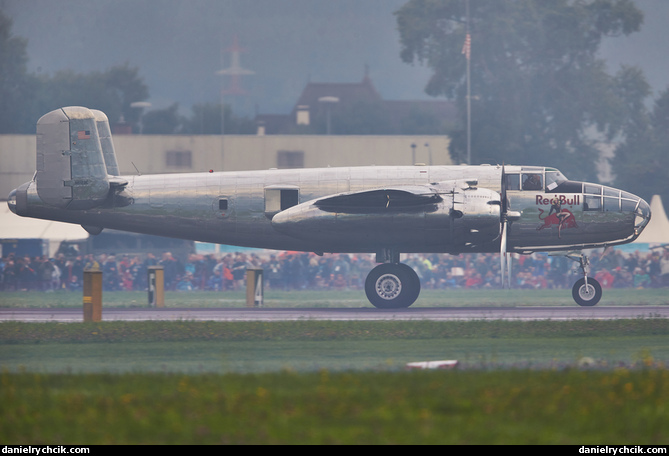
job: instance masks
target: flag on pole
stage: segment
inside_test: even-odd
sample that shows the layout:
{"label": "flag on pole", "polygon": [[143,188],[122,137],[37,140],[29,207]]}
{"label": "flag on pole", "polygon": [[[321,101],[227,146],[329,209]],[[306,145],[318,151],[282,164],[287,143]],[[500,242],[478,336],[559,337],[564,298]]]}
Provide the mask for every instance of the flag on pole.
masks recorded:
{"label": "flag on pole", "polygon": [[471,50],[471,37],[469,33],[467,33],[465,41],[461,52],[463,55],[464,53],[467,60],[470,60]]}

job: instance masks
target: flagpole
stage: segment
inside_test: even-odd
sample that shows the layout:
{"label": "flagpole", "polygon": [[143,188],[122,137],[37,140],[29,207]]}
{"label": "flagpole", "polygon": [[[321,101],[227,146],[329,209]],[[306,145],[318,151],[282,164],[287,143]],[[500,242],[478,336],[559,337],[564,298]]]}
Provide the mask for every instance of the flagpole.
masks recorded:
{"label": "flagpole", "polygon": [[466,69],[467,91],[466,99],[467,107],[467,164],[471,166],[471,95],[470,72],[470,62],[471,42],[469,26],[470,19],[469,0],[466,0],[466,45],[467,47],[465,56],[466,58]]}

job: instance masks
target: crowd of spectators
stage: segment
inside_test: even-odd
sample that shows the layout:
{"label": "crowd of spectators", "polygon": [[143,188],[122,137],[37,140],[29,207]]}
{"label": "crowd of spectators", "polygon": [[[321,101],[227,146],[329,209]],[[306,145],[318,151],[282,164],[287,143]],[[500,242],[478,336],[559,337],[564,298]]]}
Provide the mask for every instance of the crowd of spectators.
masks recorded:
{"label": "crowd of spectators", "polygon": [[[6,256],[0,259],[0,291],[39,290],[43,291],[68,290],[81,290],[84,269],[97,269],[103,271],[103,290],[147,290],[147,269],[151,266],[163,266],[166,289],[179,291],[200,290],[222,291],[244,289],[246,270],[250,268],[262,269],[268,289],[289,290],[314,289],[363,289],[366,275],[376,265],[374,255],[362,254],[335,254],[320,256],[312,253],[260,251],[252,253],[232,253],[219,256],[191,254],[184,260],[180,260],[168,252],[161,255],[91,255],[68,257],[59,253],[55,258]],[[411,254],[401,259],[417,272],[425,289],[465,288],[470,289],[501,288],[499,255],[489,254],[450,255],[446,254]],[[589,254],[590,263],[589,274],[597,279],[604,288],[646,288],[669,287],[669,250],[662,249],[626,254],[616,248],[601,252],[595,251]],[[570,288],[577,278],[577,263],[560,255],[533,254],[529,255],[514,255],[511,272],[512,288]]]}

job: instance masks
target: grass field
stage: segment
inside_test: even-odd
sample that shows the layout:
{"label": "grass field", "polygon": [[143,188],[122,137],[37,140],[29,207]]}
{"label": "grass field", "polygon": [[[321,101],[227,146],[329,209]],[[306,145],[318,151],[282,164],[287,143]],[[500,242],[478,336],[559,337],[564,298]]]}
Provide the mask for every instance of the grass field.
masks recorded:
{"label": "grass field", "polygon": [[621,369],[613,371],[547,371],[515,370],[475,372],[427,371],[388,373],[370,372],[359,373],[322,371],[303,374],[285,371],[268,374],[191,375],[139,374],[108,375],[0,374],[0,441],[15,444],[293,444],[482,444],[667,445],[669,389],[669,370],[631,370]]}
{"label": "grass field", "polygon": [[72,373],[123,373],[152,372],[175,373],[259,373],[286,370],[305,372],[326,369],[332,371],[357,370],[398,371],[411,361],[458,359],[462,369],[524,368],[551,369],[577,365],[582,358],[589,358],[600,367],[633,366],[652,360],[653,365],[669,360],[669,320],[657,319],[563,322],[555,321],[521,322],[486,321],[456,322],[325,322],[311,321],[289,322],[166,322],[36,323],[0,322],[0,367],[9,372]]}
{"label": "grass field", "polygon": [[[452,322],[408,321],[366,322],[197,322],[193,321],[70,323],[0,322],[0,441],[15,444],[413,444],[667,444],[669,424],[669,319],[650,318],[612,321],[486,321]],[[308,292],[267,294],[266,305],[280,307],[326,305],[368,306],[363,296],[352,298],[361,292],[321,293]],[[81,306],[81,295],[73,293],[1,293],[0,307],[23,307],[26,299],[36,306]],[[244,306],[244,297],[210,293],[175,293],[166,297],[168,307]],[[545,298],[557,305],[572,305],[562,289],[553,294],[509,292],[496,305],[533,305]],[[493,294],[445,296],[441,293],[423,293],[424,305],[483,305],[480,300],[494,300]],[[454,371],[407,371],[407,362],[456,358],[461,363]],[[144,305],[145,293],[105,293],[105,305],[127,306]],[[635,302],[663,304],[664,296],[643,291]],[[617,292],[610,295],[618,304],[626,304]]]}

